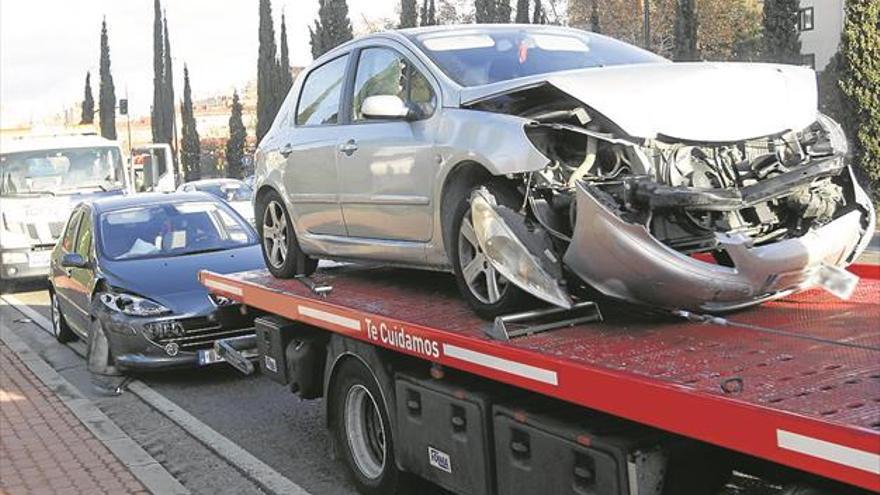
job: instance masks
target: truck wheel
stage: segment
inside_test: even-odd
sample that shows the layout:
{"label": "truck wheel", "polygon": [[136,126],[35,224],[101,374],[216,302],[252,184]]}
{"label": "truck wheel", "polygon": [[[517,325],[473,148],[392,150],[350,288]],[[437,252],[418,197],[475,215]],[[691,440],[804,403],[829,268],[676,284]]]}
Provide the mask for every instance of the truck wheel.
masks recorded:
{"label": "truck wheel", "polygon": [[50,291],[51,306],[52,328],[53,334],[56,340],[61,343],[65,343],[73,341],[77,339],[76,335],[68,325],[62,313],[58,299],[58,298],[54,290]]}
{"label": "truck wheel", "polygon": [[334,405],[334,433],[349,473],[360,492],[371,495],[392,494],[398,491],[400,476],[395,463],[393,437],[392,429],[385,403],[376,380],[366,367],[358,361],[350,359],[340,365],[331,397]]}
{"label": "truck wheel", "polygon": [[268,269],[276,278],[292,278],[298,275],[311,275],[317,267],[318,261],[306,255],[301,250],[288,213],[278,192],[272,191],[262,198],[257,206],[257,213],[256,224],[261,241],[263,257]]}
{"label": "truck wheel", "polygon": [[483,253],[475,236],[471,219],[470,198],[473,191],[481,187],[486,187],[498,203],[516,209],[521,200],[515,191],[501,183],[489,183],[471,187],[458,203],[453,214],[450,234],[444,237],[450,240],[449,252],[450,260],[453,266],[459,290],[470,306],[480,317],[491,320],[498,316],[521,310],[528,300],[524,292],[508,281],[491,266]]}

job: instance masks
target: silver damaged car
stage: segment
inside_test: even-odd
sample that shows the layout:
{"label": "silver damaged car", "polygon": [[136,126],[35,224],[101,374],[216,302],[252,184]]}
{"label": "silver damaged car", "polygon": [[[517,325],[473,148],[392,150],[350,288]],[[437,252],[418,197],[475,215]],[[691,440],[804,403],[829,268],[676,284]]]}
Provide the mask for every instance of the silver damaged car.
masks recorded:
{"label": "silver damaged car", "polygon": [[652,53],[600,35],[550,26],[481,25],[392,31],[361,37],[327,53],[301,74],[257,151],[255,209],[266,265],[276,277],[313,273],[319,258],[378,261],[394,265],[453,271],[462,294],[479,315],[489,318],[521,309],[533,297],[565,308],[594,293],[659,308],[717,312],[738,309],[819,285],[844,298],[858,280],[842,268],[854,261],[870,240],[875,220],[872,205],[847,163],[847,139],[837,123],[818,112],[815,72],[800,66],[735,63],[673,63]]}

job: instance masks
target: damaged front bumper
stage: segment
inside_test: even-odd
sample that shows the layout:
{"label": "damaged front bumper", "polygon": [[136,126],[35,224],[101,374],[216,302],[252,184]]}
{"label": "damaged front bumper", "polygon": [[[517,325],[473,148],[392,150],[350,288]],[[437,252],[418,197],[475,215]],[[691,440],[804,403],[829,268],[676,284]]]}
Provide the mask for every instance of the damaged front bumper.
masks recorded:
{"label": "damaged front bumper", "polygon": [[703,262],[676,251],[654,238],[644,226],[626,222],[597,199],[584,183],[577,183],[577,219],[572,240],[563,258],[565,265],[588,284],[608,296],[636,303],[673,309],[685,309],[715,312],[742,308],[818,285],[827,268],[845,266],[853,253],[859,249],[863,236],[862,221],[864,212],[854,210],[803,236],[752,248],[746,237],[716,234],[719,249],[725,251],[733,263],[732,267]]}

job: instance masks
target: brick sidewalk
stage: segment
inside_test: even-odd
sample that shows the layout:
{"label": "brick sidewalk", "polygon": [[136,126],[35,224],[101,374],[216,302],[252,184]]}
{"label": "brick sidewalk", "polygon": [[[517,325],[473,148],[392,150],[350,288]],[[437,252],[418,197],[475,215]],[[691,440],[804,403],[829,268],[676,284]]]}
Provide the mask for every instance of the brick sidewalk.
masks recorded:
{"label": "brick sidewalk", "polygon": [[0,493],[10,495],[27,494],[79,493],[98,494],[149,493],[132,474],[74,415],[51,390],[46,387],[6,345],[0,342]]}

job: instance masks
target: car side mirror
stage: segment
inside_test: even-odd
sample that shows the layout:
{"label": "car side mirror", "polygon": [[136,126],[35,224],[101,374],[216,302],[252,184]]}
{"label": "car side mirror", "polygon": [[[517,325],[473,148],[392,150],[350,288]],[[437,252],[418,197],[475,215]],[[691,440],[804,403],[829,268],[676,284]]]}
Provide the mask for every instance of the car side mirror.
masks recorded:
{"label": "car side mirror", "polygon": [[77,253],[67,253],[62,256],[61,261],[61,266],[65,268],[87,268],[88,264],[87,260],[81,255]]}
{"label": "car side mirror", "polygon": [[365,118],[372,119],[396,119],[409,120],[414,117],[414,113],[410,107],[399,97],[395,95],[374,95],[366,98],[361,105],[361,113]]}

